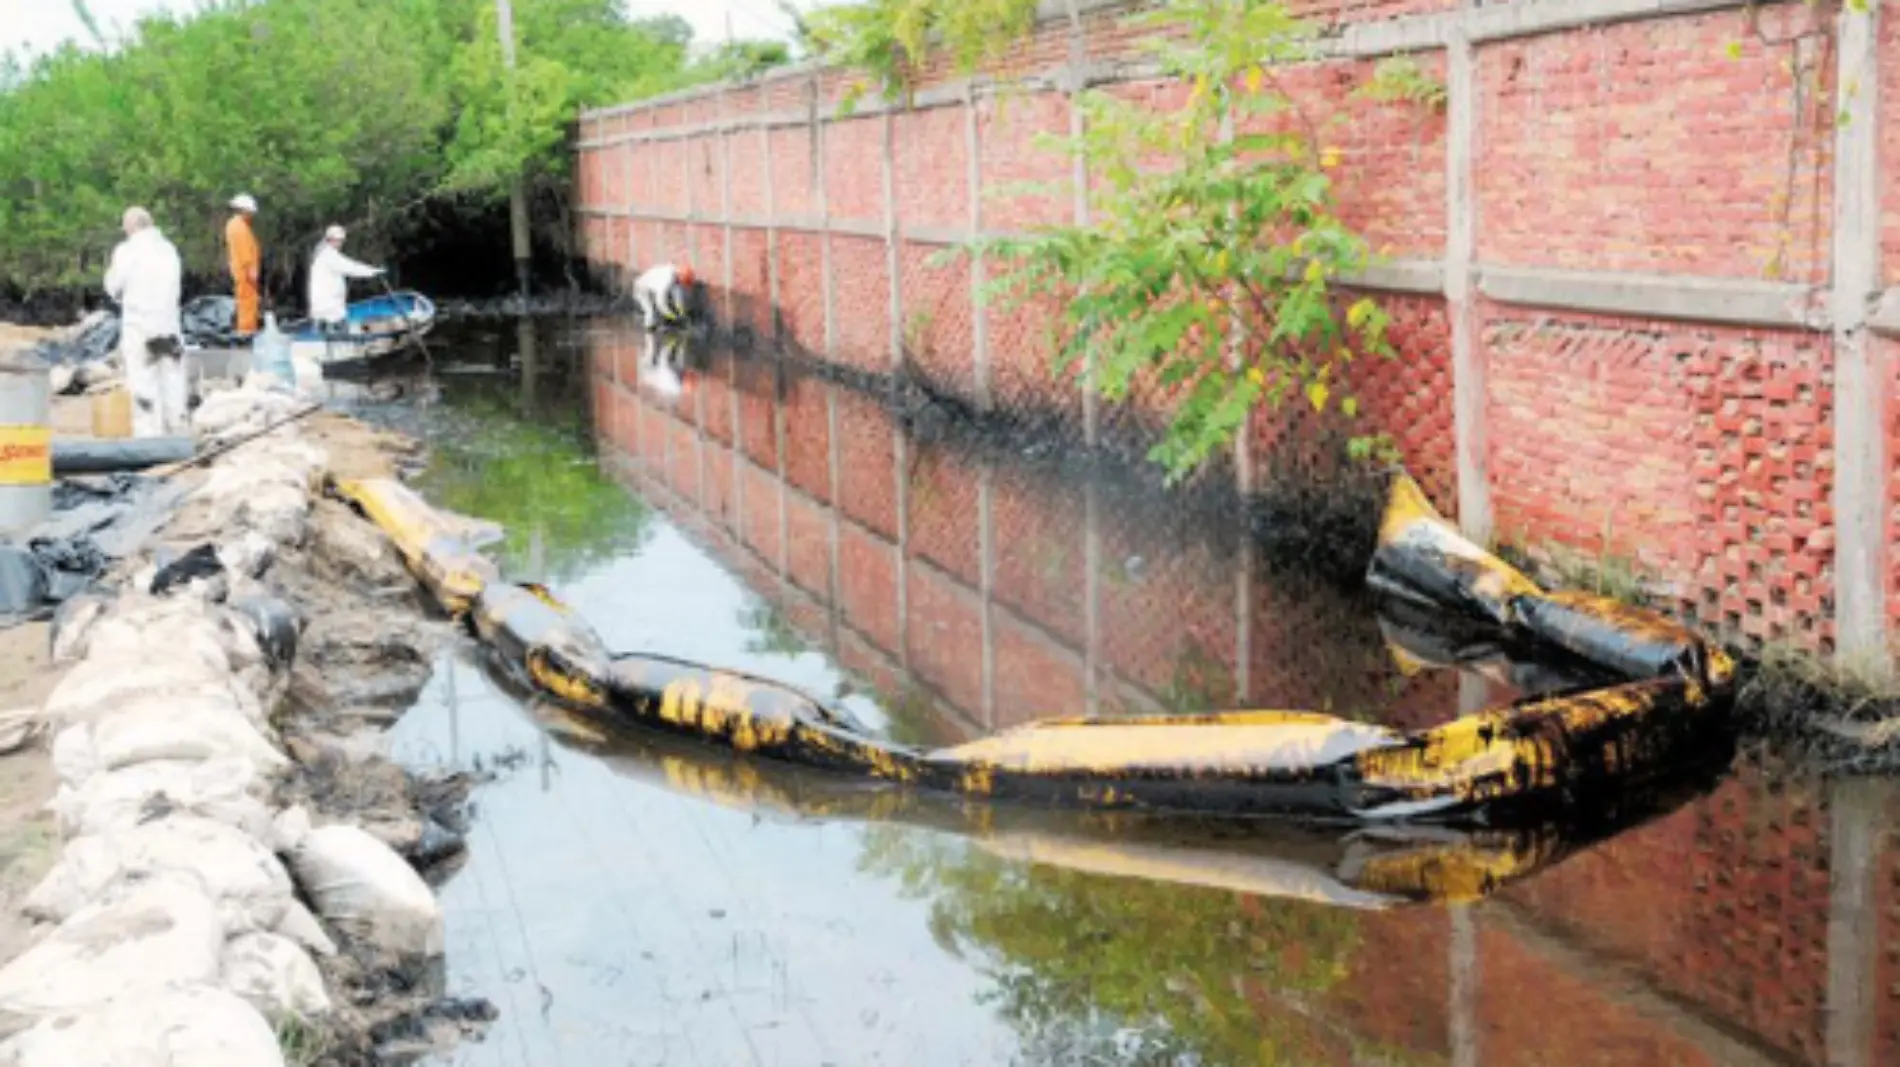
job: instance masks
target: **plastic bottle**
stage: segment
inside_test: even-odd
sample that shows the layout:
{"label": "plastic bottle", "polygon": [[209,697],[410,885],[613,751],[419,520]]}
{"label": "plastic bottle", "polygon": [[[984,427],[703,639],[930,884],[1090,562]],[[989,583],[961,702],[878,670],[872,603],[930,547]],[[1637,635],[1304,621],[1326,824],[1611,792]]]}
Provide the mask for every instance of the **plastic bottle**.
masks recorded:
{"label": "plastic bottle", "polygon": [[264,315],[263,327],[253,339],[250,374],[262,384],[272,378],[287,387],[294,385],[295,376],[291,355],[291,341],[278,329],[273,313],[267,311]]}

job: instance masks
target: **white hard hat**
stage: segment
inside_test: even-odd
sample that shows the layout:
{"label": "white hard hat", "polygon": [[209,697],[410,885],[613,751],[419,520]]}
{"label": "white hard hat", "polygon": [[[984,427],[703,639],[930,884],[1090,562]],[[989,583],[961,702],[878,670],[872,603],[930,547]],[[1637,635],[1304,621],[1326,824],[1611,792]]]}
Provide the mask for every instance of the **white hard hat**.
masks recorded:
{"label": "white hard hat", "polygon": [[258,210],[256,201],[249,194],[239,194],[229,202],[229,206],[235,209],[253,213]]}
{"label": "white hard hat", "polygon": [[345,231],[342,226],[333,224],[327,227],[324,234],[324,239],[327,241],[333,240],[340,241],[345,238]]}

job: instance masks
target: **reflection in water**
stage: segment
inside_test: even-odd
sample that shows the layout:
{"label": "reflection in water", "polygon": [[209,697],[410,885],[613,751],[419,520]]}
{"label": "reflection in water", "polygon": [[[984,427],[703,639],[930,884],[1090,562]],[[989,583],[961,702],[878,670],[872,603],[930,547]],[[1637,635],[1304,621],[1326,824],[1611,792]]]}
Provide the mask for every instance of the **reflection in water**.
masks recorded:
{"label": "reflection in water", "polygon": [[[1746,762],[1709,796],[1638,798],[1597,825],[1523,834],[1390,838],[1313,828],[1180,824],[1033,811],[871,789],[649,735],[625,736],[523,703],[466,663],[447,662],[394,737],[411,762],[529,761],[482,791],[470,863],[444,890],[456,984],[495,997],[505,1013],[486,1044],[456,1054],[462,1063],[970,1063],[1710,1065],[1900,1063],[1899,860],[1889,828],[1900,808],[1882,787],[1836,802],[1837,786],[1783,780]],[[1423,619],[1377,618],[1354,593],[1276,575],[1207,514],[1047,456],[1002,454],[892,421],[874,401],[764,362],[713,359],[674,400],[642,393],[637,332],[596,331],[583,364],[564,335],[541,334],[531,398],[518,373],[442,375],[444,405],[384,411],[437,443],[427,489],[439,503],[506,523],[510,569],[526,574],[537,528],[551,582],[618,649],[653,649],[757,673],[842,700],[858,717],[903,740],[945,741],[1044,714],[1251,705],[1306,707],[1413,727],[1517,694],[1592,682],[1576,663],[1536,662]],[[515,370],[506,335],[457,341],[444,365]],[[635,492],[622,493],[591,464],[591,441]]]}

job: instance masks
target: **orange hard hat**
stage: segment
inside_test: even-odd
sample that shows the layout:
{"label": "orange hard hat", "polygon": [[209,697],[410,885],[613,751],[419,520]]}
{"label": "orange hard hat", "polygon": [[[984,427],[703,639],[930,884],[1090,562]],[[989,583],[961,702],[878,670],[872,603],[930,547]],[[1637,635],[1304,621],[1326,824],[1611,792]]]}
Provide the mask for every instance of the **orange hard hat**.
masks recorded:
{"label": "orange hard hat", "polygon": [[680,283],[689,286],[695,284],[696,278],[693,268],[689,266],[684,266],[679,269],[677,277]]}

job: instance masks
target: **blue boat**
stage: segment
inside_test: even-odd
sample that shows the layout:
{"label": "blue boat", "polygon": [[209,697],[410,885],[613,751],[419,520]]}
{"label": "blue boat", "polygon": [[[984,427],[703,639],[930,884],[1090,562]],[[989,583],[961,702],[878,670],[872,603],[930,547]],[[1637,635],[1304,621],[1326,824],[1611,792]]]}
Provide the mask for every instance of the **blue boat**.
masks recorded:
{"label": "blue boat", "polygon": [[437,313],[434,303],[421,293],[405,290],[351,303],[347,307],[343,333],[321,334],[309,320],[286,324],[284,328],[296,352],[306,353],[324,365],[357,362],[386,356],[412,346],[433,327]]}

